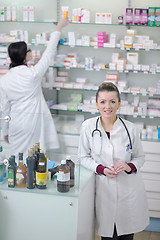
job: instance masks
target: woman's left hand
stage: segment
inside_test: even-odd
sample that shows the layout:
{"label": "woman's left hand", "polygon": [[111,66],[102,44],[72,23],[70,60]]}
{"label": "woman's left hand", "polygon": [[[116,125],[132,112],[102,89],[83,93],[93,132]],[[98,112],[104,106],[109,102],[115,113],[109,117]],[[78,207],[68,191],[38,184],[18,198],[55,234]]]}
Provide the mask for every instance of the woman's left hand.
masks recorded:
{"label": "woman's left hand", "polygon": [[118,173],[120,173],[122,171],[130,172],[131,170],[130,166],[126,163],[122,161],[118,162],[114,165],[114,170]]}

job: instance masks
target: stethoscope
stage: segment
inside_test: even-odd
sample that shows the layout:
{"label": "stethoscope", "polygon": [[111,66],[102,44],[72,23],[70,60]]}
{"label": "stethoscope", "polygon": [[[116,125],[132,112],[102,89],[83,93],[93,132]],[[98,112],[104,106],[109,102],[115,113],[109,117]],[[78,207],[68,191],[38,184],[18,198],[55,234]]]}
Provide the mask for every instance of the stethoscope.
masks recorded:
{"label": "stethoscope", "polygon": [[[102,133],[98,128],[98,124],[100,117],[98,117],[96,121],[96,127],[92,132],[92,138],[94,139],[96,135],[99,139],[100,136],[101,142],[96,141],[96,144],[94,144],[95,148],[98,150],[95,152],[100,154],[102,145]],[[129,131],[128,130],[126,125],[123,120],[119,117],[120,120],[124,126],[127,133],[128,139],[129,139],[129,143],[126,147],[126,151],[129,151],[127,152],[132,153],[132,143]]]}

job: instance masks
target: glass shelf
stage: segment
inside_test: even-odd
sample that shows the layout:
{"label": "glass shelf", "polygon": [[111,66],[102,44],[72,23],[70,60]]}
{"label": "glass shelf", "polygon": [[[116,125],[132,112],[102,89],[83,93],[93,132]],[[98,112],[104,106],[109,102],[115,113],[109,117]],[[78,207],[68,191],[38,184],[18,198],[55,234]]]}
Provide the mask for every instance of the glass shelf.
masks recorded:
{"label": "glass shelf", "polygon": [[101,48],[106,49],[119,49],[124,51],[125,50],[130,51],[128,50],[142,51],[140,50],[144,51],[148,51],[146,52],[151,51],[160,51],[159,47],[158,49],[143,48],[125,48],[123,49],[119,47],[103,47],[93,46],[89,46],[77,45],[71,46],[68,44],[61,44],[61,43],[58,45],[66,47],[72,47],[70,48],[77,47],[84,47],[93,48],[98,49],[96,48],[103,49]]}
{"label": "glass shelf", "polygon": [[91,71],[109,71],[121,73],[138,73],[151,74],[155,75],[156,74],[160,74],[160,72],[153,73],[148,71],[144,71],[130,70],[123,70],[125,71],[117,70],[113,70],[108,68],[104,69],[98,69],[100,68],[94,69],[95,68],[89,69],[87,69],[83,67],[71,67],[55,66],[49,66],[52,67],[57,68],[61,68],[69,70],[71,69],[71,70],[73,69],[78,70],[78,69],[82,70]]}
{"label": "glass shelf", "polygon": [[58,135],[64,135],[75,136],[79,136],[81,135],[77,133],[73,133],[61,132],[57,132]]}
{"label": "glass shelf", "polygon": [[71,24],[77,24],[92,25],[101,25],[110,26],[114,26],[129,27],[159,27],[157,26],[140,25],[136,25],[132,24],[133,25],[124,24],[120,24],[116,23],[118,24],[115,23],[111,24],[99,23],[95,23],[91,22],[93,23],[89,23],[75,22],[71,22]]}
{"label": "glass shelf", "polygon": [[[125,114],[120,113],[120,114],[118,113],[119,116],[127,116],[135,118],[143,118],[143,119],[145,118],[150,119],[155,119],[153,118],[158,119],[160,118],[159,116],[153,116],[143,115]],[[99,111],[95,112],[97,111],[88,111],[74,110],[69,110],[59,109],[55,109],[51,107],[50,110],[56,111],[69,112],[83,113],[94,114],[99,114]]]}
{"label": "glass shelf", "polygon": [[[160,94],[153,94],[145,93],[147,94],[138,93],[123,91],[119,93],[124,94],[126,94],[135,96],[138,95],[146,97],[146,96],[149,97],[158,97],[159,99],[160,95]],[[67,90],[65,91],[69,90],[82,91],[93,92],[97,92],[97,90],[93,89],[88,90],[90,89],[84,89],[70,88],[56,87],[54,87],[52,88],[58,91],[61,90]]]}
{"label": "glass shelf", "polygon": [[[160,139],[141,139],[141,141],[148,142],[156,142],[160,143]],[[57,134],[59,135],[63,135],[76,136],[80,136],[80,134],[66,133],[62,133],[58,132]]]}
{"label": "glass shelf", "polygon": [[[156,28],[160,26],[155,26],[141,25],[137,25],[131,24],[133,25],[113,23],[113,24],[98,23],[92,22],[88,23],[76,22],[70,22],[70,24],[74,24],[87,25],[97,25],[110,26],[114,26],[118,27],[116,26],[127,27],[143,27]],[[54,20],[49,20],[43,21],[45,20],[27,21],[18,20],[16,21],[0,21],[1,24],[1,22],[4,23],[50,23],[57,24],[58,22]]]}
{"label": "glass shelf", "polygon": [[47,23],[57,24],[57,21],[53,20],[48,21],[50,20],[44,21],[26,21],[19,20],[15,21],[0,21],[0,23],[29,23],[33,24],[36,23],[34,24],[40,23],[40,24],[44,23],[45,25],[45,23],[49,24]]}

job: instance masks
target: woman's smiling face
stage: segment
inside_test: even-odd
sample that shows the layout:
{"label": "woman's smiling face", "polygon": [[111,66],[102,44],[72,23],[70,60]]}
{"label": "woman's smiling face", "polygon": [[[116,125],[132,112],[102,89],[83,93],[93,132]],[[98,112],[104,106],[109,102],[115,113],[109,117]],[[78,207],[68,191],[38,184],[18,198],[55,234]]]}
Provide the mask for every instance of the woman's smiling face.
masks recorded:
{"label": "woman's smiling face", "polygon": [[100,113],[103,119],[106,118],[113,118],[113,120],[116,116],[117,110],[119,109],[120,105],[119,98],[118,100],[117,92],[115,91],[100,91],[98,94],[98,96],[96,106]]}

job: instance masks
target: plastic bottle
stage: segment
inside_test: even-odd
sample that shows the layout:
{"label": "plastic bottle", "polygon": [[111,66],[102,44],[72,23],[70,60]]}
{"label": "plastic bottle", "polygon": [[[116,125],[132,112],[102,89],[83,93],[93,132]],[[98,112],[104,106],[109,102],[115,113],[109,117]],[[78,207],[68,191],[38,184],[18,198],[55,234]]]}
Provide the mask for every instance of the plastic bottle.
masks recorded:
{"label": "plastic bottle", "polygon": [[68,192],[70,189],[70,169],[68,165],[66,164],[66,160],[62,160],[61,162],[61,166],[60,164],[57,175],[57,190],[60,192]]}
{"label": "plastic bottle", "polygon": [[13,155],[9,158],[8,173],[8,187],[10,187],[14,188],[16,184],[16,169],[15,156]]}
{"label": "plastic bottle", "polygon": [[37,165],[36,178],[36,187],[40,189],[45,189],[47,185],[47,161],[45,157],[44,153],[41,149],[40,151],[39,160]]}
{"label": "plastic bottle", "polygon": [[71,160],[71,156],[66,156],[66,164],[69,166],[70,170],[70,187],[73,187],[74,186],[75,176],[75,163]]}

